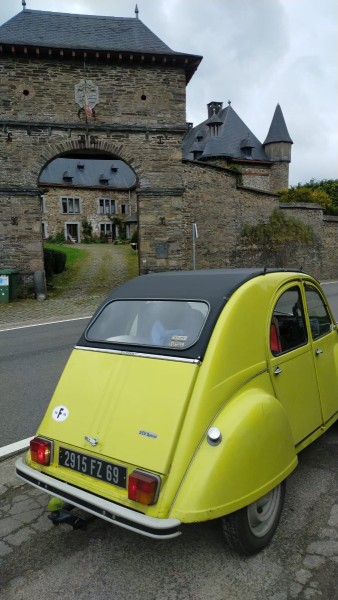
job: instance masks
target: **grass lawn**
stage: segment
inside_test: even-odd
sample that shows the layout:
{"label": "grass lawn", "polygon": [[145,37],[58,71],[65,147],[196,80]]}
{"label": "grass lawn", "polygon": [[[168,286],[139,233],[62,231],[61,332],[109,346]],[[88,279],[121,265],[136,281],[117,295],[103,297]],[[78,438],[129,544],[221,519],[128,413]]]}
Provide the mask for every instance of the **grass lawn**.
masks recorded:
{"label": "grass lawn", "polygon": [[66,269],[70,269],[75,263],[80,260],[89,254],[85,250],[78,248],[74,245],[62,244],[44,243],[44,248],[57,251],[61,251],[66,254],[67,258],[66,265]]}
{"label": "grass lawn", "polygon": [[77,247],[73,245],[63,244],[44,243],[44,248],[57,251],[60,251],[66,254],[66,266],[63,272],[53,277],[51,281],[48,281],[50,289],[49,290],[49,294],[53,297],[59,296],[73,281],[82,266],[83,261],[87,259],[88,253],[86,250]]}

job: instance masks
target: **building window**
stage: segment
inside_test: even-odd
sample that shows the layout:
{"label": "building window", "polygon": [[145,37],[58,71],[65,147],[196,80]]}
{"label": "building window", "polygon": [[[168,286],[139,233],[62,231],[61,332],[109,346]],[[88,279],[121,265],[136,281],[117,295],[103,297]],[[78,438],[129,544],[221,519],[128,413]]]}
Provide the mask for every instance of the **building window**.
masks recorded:
{"label": "building window", "polygon": [[125,204],[121,204],[121,212],[122,214],[126,214],[127,212],[127,205]]}
{"label": "building window", "polygon": [[67,197],[62,197],[61,199],[62,211],[63,214],[76,214],[80,213],[80,200],[79,198]]}
{"label": "building window", "polygon": [[112,232],[112,224],[110,223],[101,223],[100,226],[100,235],[101,237],[106,236],[111,236]]}
{"label": "building window", "polygon": [[99,214],[115,214],[115,201],[110,199],[102,198],[100,199],[99,200]]}

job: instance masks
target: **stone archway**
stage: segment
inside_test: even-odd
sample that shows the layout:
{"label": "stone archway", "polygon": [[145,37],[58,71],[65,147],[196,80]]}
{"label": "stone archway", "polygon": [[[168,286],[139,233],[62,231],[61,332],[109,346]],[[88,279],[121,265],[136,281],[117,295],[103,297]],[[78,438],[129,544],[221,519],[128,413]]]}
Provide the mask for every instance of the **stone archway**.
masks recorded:
{"label": "stone archway", "polygon": [[144,180],[144,170],[141,165],[137,162],[132,154],[123,144],[119,145],[105,140],[101,140],[98,136],[80,133],[77,140],[63,140],[57,144],[51,144],[45,147],[39,157],[37,163],[32,170],[32,176],[38,181],[42,171],[48,163],[59,156],[77,152],[86,154],[86,152],[95,153],[102,153],[119,159],[128,164],[135,174],[141,187]]}
{"label": "stone archway", "polygon": [[115,153],[107,152],[107,145],[104,150],[84,148],[81,143],[77,149],[72,145],[64,144],[62,149],[67,151],[51,158],[40,172],[38,183],[41,190],[42,231],[44,239],[63,239],[73,244],[84,240],[88,242],[98,240],[109,242],[118,239],[122,241],[130,239],[137,228],[137,212],[136,189],[138,185],[137,175],[128,163]]}

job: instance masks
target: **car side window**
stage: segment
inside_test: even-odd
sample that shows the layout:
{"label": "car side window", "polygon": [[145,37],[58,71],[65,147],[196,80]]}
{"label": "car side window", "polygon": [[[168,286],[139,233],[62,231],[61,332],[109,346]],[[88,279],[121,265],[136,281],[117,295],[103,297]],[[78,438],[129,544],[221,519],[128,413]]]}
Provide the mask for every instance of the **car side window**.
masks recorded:
{"label": "car side window", "polygon": [[312,337],[315,340],[330,332],[332,329],[332,321],[324,302],[321,296],[315,288],[306,284],[305,289],[307,305]]}
{"label": "car side window", "polygon": [[283,293],[276,304],[272,316],[270,328],[270,347],[271,353],[275,356],[294,349],[307,343],[307,334],[304,316],[304,310],[300,290],[298,286],[294,286]]}

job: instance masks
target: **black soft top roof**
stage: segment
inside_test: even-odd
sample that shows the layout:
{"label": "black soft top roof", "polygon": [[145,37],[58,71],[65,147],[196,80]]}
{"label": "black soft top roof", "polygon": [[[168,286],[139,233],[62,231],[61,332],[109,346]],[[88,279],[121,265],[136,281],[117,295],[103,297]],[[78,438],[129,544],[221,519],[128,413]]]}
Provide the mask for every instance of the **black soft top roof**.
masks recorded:
{"label": "black soft top roof", "polygon": [[224,304],[224,298],[230,296],[232,291],[254,276],[264,273],[263,269],[211,269],[209,270],[181,271],[172,271],[143,275],[130,280],[112,291],[109,295],[106,301],[118,298],[129,298],[175,299],[196,300],[204,300],[212,304]]}
{"label": "black soft top roof", "polygon": [[183,358],[202,359],[212,332],[220,312],[233,292],[246,282],[255,277],[271,272],[281,271],[281,269],[253,269],[221,269],[186,271],[173,271],[143,275],[130,280],[113,290],[99,308],[89,323],[88,328],[106,304],[116,300],[128,300],[135,299],[204,301],[208,303],[210,309],[208,317],[200,337],[192,347],[179,351],[168,348],[160,350],[154,347],[137,347],[124,344],[101,342],[91,342],[86,339],[85,332],[78,342],[78,346],[97,347],[130,352],[145,352],[149,354],[158,354],[172,356],[179,356]]}

